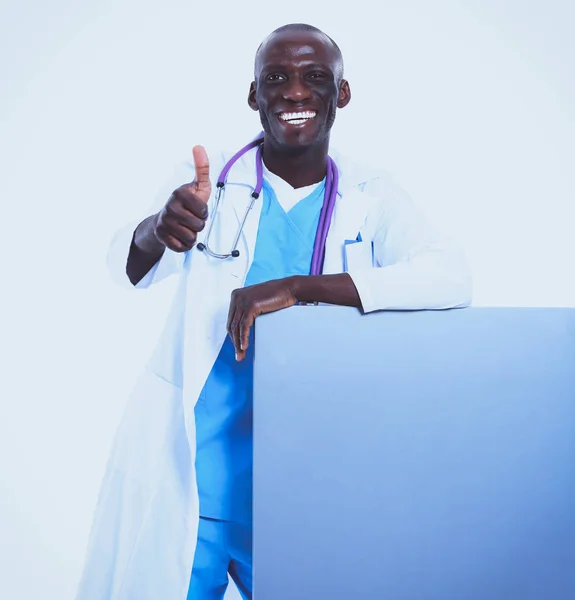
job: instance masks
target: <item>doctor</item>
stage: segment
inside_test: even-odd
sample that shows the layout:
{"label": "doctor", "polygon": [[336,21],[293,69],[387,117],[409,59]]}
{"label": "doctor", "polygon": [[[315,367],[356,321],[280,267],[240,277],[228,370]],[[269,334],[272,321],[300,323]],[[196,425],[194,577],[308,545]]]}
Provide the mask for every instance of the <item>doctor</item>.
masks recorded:
{"label": "doctor", "polygon": [[[337,44],[321,31],[308,25],[290,24],[273,31],[259,47],[247,103],[259,115],[263,129],[263,145],[255,141],[230,167],[228,155],[208,154],[202,146],[193,148],[193,161],[175,175],[150,216],[129,225],[116,236],[109,254],[109,265],[118,282],[140,289],[177,274],[179,285],[163,335],[130,400],[117,435],[98,503],[77,600],[216,600],[224,597],[229,572],[244,598],[252,598],[251,550],[252,422],[251,415],[253,324],[257,316],[305,302],[320,302],[357,307],[366,313],[384,309],[442,309],[469,305],[472,287],[467,264],[460,250],[434,230],[405,194],[382,173],[372,173],[331,150],[329,140],[337,109],[346,107],[351,98],[350,86],[343,76],[343,60]],[[320,230],[330,201],[334,202],[323,238]],[[319,274],[309,275],[314,264],[319,264]]]}

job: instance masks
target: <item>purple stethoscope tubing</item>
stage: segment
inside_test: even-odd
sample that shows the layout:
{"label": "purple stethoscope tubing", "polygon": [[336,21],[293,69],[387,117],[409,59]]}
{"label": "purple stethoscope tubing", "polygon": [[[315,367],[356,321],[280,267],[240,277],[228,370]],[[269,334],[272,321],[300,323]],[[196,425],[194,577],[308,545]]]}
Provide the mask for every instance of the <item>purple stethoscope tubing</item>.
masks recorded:
{"label": "purple stethoscope tubing", "polygon": [[[260,195],[263,185],[263,169],[262,150],[263,136],[259,136],[234,154],[224,166],[217,180],[217,189],[214,210],[214,214],[217,213],[220,197],[226,182],[228,174],[235,162],[250,150],[257,146],[256,161],[256,186],[252,194],[252,198],[243,218],[233,243],[232,250],[229,254],[218,254],[209,249],[208,242],[214,220],[211,220],[204,242],[197,245],[198,250],[204,251],[211,256],[222,259],[239,256],[237,245],[247,217],[255,201]],[[311,264],[310,275],[318,275],[322,273],[325,254],[325,246],[337,197],[339,174],[335,163],[328,155],[327,166],[326,183],[323,203],[315,238]]]}
{"label": "purple stethoscope tubing", "polygon": [[322,273],[325,254],[325,247],[337,196],[339,178],[337,166],[333,160],[328,155],[325,194],[315,238],[311,264],[310,275],[318,275]]}

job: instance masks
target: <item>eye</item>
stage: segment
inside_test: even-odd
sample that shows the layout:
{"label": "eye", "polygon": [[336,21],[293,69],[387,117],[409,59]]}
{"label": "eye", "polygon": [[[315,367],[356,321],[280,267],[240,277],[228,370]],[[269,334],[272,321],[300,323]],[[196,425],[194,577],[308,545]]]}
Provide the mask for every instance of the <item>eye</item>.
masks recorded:
{"label": "eye", "polygon": [[325,79],[326,75],[325,73],[317,71],[308,74],[307,77],[309,79],[316,80],[321,79]]}
{"label": "eye", "polygon": [[285,78],[282,74],[276,73],[272,73],[268,75],[267,75],[265,79],[266,81],[273,82],[281,81],[285,79]]}

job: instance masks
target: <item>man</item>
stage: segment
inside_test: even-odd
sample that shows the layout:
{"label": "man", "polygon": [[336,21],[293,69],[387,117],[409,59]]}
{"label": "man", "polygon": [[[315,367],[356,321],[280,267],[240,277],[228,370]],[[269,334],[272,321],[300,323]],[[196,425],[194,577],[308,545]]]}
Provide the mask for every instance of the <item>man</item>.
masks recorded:
{"label": "man", "polygon": [[[380,309],[437,309],[465,306],[470,302],[471,286],[466,261],[457,248],[437,234],[400,190],[380,176],[366,173],[329,149],[329,139],[337,108],[344,108],[351,100],[350,86],[343,76],[343,60],[337,44],[322,32],[308,25],[291,24],[274,31],[259,47],[247,103],[258,113],[264,130],[263,146],[256,142],[231,167],[225,180],[225,192],[217,202],[216,179],[226,160],[218,157],[215,171],[203,146],[193,148],[194,168],[188,165],[157,212],[118,235],[109,256],[118,279],[142,289],[172,274],[180,273],[180,284],[168,322],[156,352],[135,391],[119,430],[97,511],[85,570],[78,599],[126,599],[207,600],[223,598],[230,573],[244,598],[252,597],[251,548],[252,425],[251,416],[253,325],[256,316],[304,302],[321,302],[361,308],[365,313]],[[331,197],[335,203],[325,247],[315,240],[322,208]],[[263,170],[261,195],[254,191],[259,164]],[[319,257],[322,274],[310,275],[310,266]]]}

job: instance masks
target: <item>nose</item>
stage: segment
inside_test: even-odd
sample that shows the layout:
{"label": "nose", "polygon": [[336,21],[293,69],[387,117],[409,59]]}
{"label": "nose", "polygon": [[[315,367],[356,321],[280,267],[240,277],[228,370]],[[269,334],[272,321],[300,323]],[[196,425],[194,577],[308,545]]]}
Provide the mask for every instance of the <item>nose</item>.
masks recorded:
{"label": "nose", "polygon": [[288,100],[293,102],[300,103],[310,98],[310,88],[302,77],[291,77],[286,83],[283,90],[283,96],[285,100]]}

